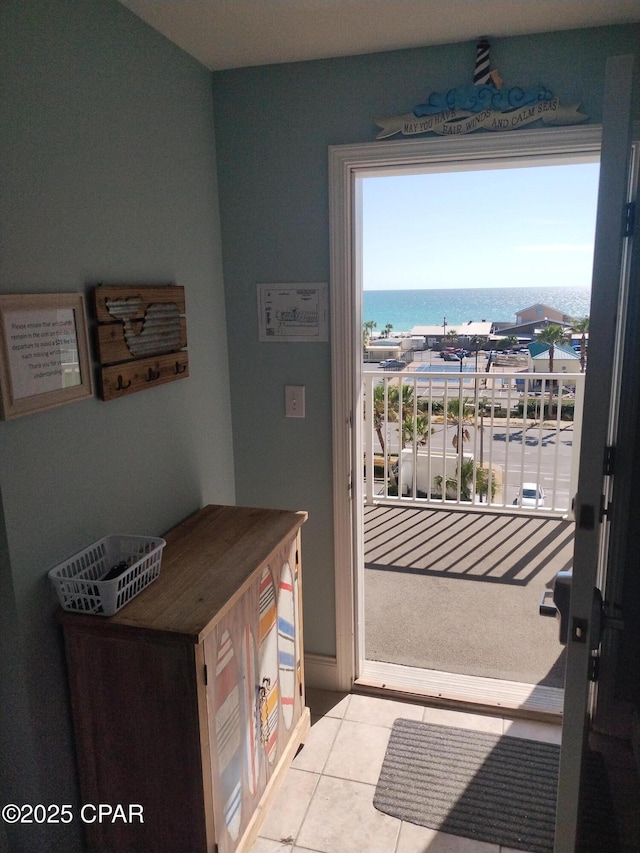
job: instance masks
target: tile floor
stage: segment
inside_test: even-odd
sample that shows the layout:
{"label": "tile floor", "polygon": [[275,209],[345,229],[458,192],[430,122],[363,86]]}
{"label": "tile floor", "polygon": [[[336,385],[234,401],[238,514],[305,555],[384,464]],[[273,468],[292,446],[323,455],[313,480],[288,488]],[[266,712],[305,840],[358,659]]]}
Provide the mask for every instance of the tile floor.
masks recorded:
{"label": "tile floor", "polygon": [[347,695],[307,690],[307,702],[312,712],[312,727],[306,742],[292,763],[251,853],[384,853],[522,853],[505,847],[458,837],[408,823],[376,811],[372,802],[379,773],[394,720],[400,716],[437,724],[471,728],[482,731],[560,743],[561,730],[559,725],[473,714],[354,694]]}

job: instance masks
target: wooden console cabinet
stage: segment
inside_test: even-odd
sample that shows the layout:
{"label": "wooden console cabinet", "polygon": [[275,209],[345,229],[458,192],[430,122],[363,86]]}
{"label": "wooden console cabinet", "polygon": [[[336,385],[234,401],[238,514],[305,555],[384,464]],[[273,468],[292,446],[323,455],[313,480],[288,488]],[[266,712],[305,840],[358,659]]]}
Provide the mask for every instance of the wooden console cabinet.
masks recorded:
{"label": "wooden console cabinet", "polygon": [[123,812],[86,825],[89,850],[104,853],[227,853],[250,849],[280,780],[310,726],[304,698],[300,548],[300,532],[306,513],[209,505],[168,533],[159,577],[112,618],[59,612],[64,634],[82,800],[83,804],[123,806]]}

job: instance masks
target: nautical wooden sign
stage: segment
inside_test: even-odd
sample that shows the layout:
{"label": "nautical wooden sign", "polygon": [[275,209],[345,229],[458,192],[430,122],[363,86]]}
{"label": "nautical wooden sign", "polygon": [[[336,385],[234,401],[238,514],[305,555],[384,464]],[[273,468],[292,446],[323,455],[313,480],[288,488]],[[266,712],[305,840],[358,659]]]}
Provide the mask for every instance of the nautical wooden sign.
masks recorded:
{"label": "nautical wooden sign", "polygon": [[444,93],[431,93],[423,104],[415,106],[410,113],[383,119],[376,119],[375,123],[381,128],[375,139],[384,139],[399,133],[404,136],[431,133],[442,135],[463,135],[482,129],[492,131],[515,130],[539,121],[547,125],[571,125],[583,122],[589,117],[579,111],[580,104],[562,106],[559,98],[543,84],[526,89],[519,87],[504,88],[503,80],[497,70],[490,70],[489,43],[485,38],[479,40],[476,50],[476,60],[473,85],[451,89]]}
{"label": "nautical wooden sign", "polygon": [[188,362],[184,286],[108,286],[100,285],[94,291],[97,325],[97,344],[101,383],[100,395],[103,400],[109,400],[182,378],[188,377]]}

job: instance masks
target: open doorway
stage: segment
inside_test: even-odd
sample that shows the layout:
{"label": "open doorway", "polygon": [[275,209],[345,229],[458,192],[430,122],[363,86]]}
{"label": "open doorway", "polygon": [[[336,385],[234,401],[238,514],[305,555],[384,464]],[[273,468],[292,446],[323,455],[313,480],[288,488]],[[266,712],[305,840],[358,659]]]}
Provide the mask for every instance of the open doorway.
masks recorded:
{"label": "open doorway", "polygon": [[[508,705],[561,714],[565,655],[554,621],[539,619],[539,607],[558,572],[571,569],[574,525],[571,509],[577,475],[598,184],[599,160],[597,154],[492,160],[425,165],[413,173],[391,167],[356,179],[362,206],[355,279],[362,284],[363,410],[356,417],[364,422],[361,606],[363,617],[360,679],[374,684],[409,679],[414,688],[459,697],[469,695],[489,705]],[[554,328],[557,333],[551,364],[539,342]]]}
{"label": "open doorway", "polygon": [[[362,472],[363,449],[368,438],[361,413],[366,410],[362,328],[367,319],[363,307],[366,269],[363,264],[363,188],[368,180],[393,175],[432,175],[441,181],[454,174],[463,188],[466,174],[483,173],[491,177],[507,167],[532,174],[529,170],[574,165],[593,169],[599,157],[600,134],[595,128],[568,128],[550,133],[546,131],[452,140],[432,140],[332,148],[330,159],[332,194],[332,289],[334,376],[334,498],[336,531],[337,683],[345,688],[356,682],[378,685],[395,685],[409,692],[464,699],[466,686],[438,675],[436,682],[424,684],[423,671],[408,663],[368,660],[366,630],[365,526],[363,509],[367,498]],[[531,267],[531,256],[546,258],[547,265],[556,263],[561,251],[519,249],[518,257],[528,259],[519,266]],[[498,230],[493,234],[494,256],[489,268],[502,272],[504,256]],[[513,500],[511,481],[498,499],[503,504],[493,508],[506,515]],[[480,200],[484,223],[498,202],[490,195]],[[415,503],[422,497],[416,488],[416,476],[409,475],[409,492]],[[430,256],[427,233],[418,253],[422,261]],[[477,198],[459,190],[467,207],[477,207]],[[505,699],[505,706],[522,706],[522,695]],[[396,643],[400,643],[405,626],[399,623],[393,630]],[[419,619],[430,620],[433,610],[425,605]],[[588,252],[579,240],[584,263],[588,266]],[[385,374],[384,380],[388,385],[394,380],[377,366],[374,371]],[[483,426],[493,428],[491,411]],[[462,316],[465,320],[476,319],[475,311]],[[516,302],[513,312],[530,306]],[[371,444],[368,456],[373,460],[376,448]],[[565,497],[566,504],[574,484],[569,484]],[[536,435],[533,439],[544,444],[545,436]],[[561,506],[554,495],[552,510]],[[574,236],[562,240],[578,245]],[[473,634],[469,634],[467,646],[473,646]],[[464,637],[464,627],[457,626],[457,632]],[[379,331],[394,322],[390,317]],[[450,331],[449,315],[444,332]],[[505,443],[513,444],[511,433]],[[455,236],[460,241],[458,222]],[[477,319],[498,319],[480,315]],[[418,512],[417,505],[406,512]],[[516,682],[509,677],[509,688]],[[517,471],[513,464],[510,476]],[[475,354],[471,360],[475,371]],[[482,683],[478,689],[487,692]]]}

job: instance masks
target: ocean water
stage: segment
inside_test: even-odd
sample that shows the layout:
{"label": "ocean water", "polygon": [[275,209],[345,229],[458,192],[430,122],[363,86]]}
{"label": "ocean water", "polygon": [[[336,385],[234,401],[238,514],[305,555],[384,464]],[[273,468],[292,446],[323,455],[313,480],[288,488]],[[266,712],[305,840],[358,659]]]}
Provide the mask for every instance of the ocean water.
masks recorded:
{"label": "ocean water", "polygon": [[590,287],[537,287],[533,288],[515,287],[504,288],[409,290],[365,290],[363,294],[363,322],[374,321],[376,325],[375,331],[382,331],[388,323],[393,327],[393,333],[408,332],[416,325],[442,325],[445,317],[448,325],[474,320],[515,322],[515,313],[539,302],[576,318],[588,316],[590,307]]}

